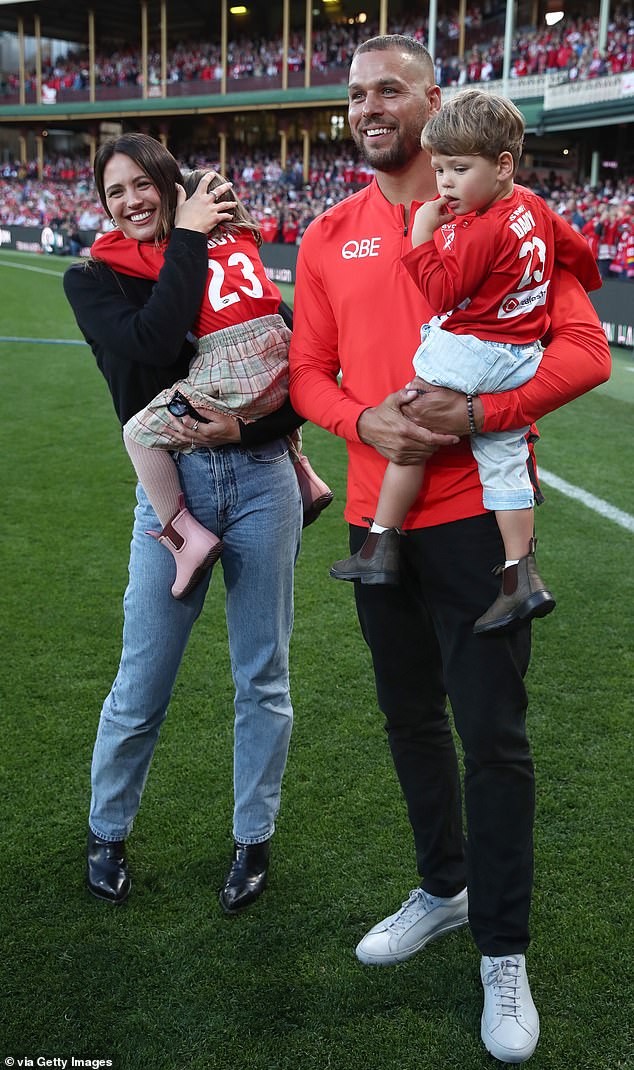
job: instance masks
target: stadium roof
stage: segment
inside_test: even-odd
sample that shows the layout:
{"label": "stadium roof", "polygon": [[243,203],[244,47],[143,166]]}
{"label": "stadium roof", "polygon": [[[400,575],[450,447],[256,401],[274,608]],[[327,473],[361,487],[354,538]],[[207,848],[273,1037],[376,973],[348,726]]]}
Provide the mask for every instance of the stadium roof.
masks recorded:
{"label": "stadium roof", "polygon": [[[128,43],[137,41],[140,35],[141,9],[138,0],[93,0],[89,4],[71,0],[27,0],[23,2],[8,2],[0,0],[0,30],[16,33],[18,17],[23,17],[26,35],[33,35],[33,19],[36,14],[40,16],[42,37],[86,43],[88,36],[88,10],[94,9],[98,38],[115,43]],[[191,36],[218,37],[220,30],[220,5],[218,0],[183,0],[167,4],[167,16],[170,33],[186,38]],[[157,32],[160,25],[160,5],[158,0],[148,2],[148,21],[151,33]]]}
{"label": "stadium roof", "polygon": [[[26,36],[33,35],[34,15],[40,15],[42,37],[56,40],[86,43],[88,36],[88,12],[91,8],[95,14],[97,40],[118,44],[134,44],[140,40],[141,0],[40,0],[0,0],[0,31],[17,33],[17,19],[23,17]],[[200,39],[211,40],[220,38],[221,0],[167,0],[168,37],[172,40]],[[273,36],[281,33],[283,0],[244,0],[248,12],[242,16],[229,16],[230,39],[244,32],[252,36],[261,32]],[[324,6],[317,0],[314,9],[321,9],[320,16],[329,20],[358,12],[359,3],[354,0],[337,0]],[[160,31],[160,0],[148,0],[148,21],[150,36],[156,38]],[[306,8],[303,0],[290,0],[292,27],[303,28]]]}

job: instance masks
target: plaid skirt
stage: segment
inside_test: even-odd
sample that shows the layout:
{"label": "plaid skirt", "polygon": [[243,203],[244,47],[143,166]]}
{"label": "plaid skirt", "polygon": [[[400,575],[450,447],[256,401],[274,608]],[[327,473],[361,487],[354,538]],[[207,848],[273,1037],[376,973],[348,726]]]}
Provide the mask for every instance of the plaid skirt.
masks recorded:
{"label": "plaid skirt", "polygon": [[166,430],[171,424],[167,406],[176,391],[188,399],[194,408],[204,407],[235,416],[244,422],[251,422],[278,409],[288,396],[288,355],[291,333],[280,315],[269,315],[222,329],[200,338],[197,345],[197,353],[192,361],[187,378],[160,392],[149,404],[126,423],[124,430],[129,437],[143,446],[173,449],[173,440]]}

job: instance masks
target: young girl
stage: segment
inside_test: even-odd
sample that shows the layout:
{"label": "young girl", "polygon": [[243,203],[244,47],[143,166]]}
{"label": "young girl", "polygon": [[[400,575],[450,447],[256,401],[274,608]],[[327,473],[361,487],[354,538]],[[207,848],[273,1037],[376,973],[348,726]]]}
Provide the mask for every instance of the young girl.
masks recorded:
{"label": "young girl", "polygon": [[[177,571],[171,594],[180,600],[192,591],[223,550],[222,542],[185,508],[177,469],[169,451],[174,449],[171,416],[193,418],[192,430],[209,420],[205,413],[221,412],[247,423],[277,410],[288,395],[288,351],[291,333],[279,312],[281,293],[267,277],[258,250],[262,241],[257,223],[233,193],[225,179],[217,173],[208,184],[208,192],[219,191],[217,222],[208,237],[209,272],[207,292],[192,330],[198,339],[197,354],[191,364],[187,378],[160,392],[147,406],[124,425],[124,442],[139,478],[164,528],[156,538],[174,555]],[[91,254],[118,271],[138,277],[157,279],[164,262],[164,243],[138,242],[115,230],[97,240]],[[332,491],[315,475],[306,458],[299,453],[299,438],[291,442],[304,505],[304,525],[311,522],[332,500]],[[186,176],[183,183],[188,197],[195,191],[205,173],[201,169]]]}

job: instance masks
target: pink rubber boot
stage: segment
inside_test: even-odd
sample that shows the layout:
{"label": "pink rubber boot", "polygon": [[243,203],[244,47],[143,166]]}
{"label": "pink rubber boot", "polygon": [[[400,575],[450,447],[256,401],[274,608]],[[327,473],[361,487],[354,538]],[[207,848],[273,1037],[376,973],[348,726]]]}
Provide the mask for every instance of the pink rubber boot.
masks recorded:
{"label": "pink rubber boot", "polygon": [[295,472],[297,477],[302,498],[303,512],[303,528],[315,521],[323,510],[332,502],[334,496],[328,485],[319,477],[310,464],[307,457],[303,454],[297,454],[294,464]]}
{"label": "pink rubber boot", "polygon": [[223,544],[215,535],[197,521],[185,506],[184,494],[179,495],[179,510],[165,526],[159,534],[151,531],[146,533],[155,538],[171,552],[176,562],[176,579],[170,591],[175,599],[182,599],[194,589],[222,552]]}

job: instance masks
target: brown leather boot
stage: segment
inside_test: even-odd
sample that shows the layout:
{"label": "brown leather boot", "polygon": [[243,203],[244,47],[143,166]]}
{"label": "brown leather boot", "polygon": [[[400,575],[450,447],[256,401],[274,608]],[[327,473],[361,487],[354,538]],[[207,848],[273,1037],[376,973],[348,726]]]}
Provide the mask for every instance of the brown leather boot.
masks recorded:
{"label": "brown leather boot", "polygon": [[331,577],[342,580],[358,580],[364,584],[398,585],[400,576],[399,557],[401,531],[396,528],[391,528],[381,533],[369,532],[361,549],[349,558],[335,562],[330,571]]}
{"label": "brown leather boot", "polygon": [[501,634],[514,629],[533,618],[546,616],[556,607],[555,599],[545,585],[536,566],[535,555],[536,539],[531,539],[529,554],[519,560],[518,564],[506,567],[501,566],[496,571],[502,573],[502,584],[500,592],[494,603],[475,623],[473,630],[475,634]]}

